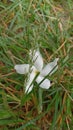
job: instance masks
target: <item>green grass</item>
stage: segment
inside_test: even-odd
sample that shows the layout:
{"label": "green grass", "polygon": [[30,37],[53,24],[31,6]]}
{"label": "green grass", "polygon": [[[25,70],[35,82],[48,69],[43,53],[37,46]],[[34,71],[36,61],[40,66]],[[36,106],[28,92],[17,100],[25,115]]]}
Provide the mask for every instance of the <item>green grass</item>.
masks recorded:
{"label": "green grass", "polygon": [[[4,0],[0,2],[0,129],[3,130],[43,130],[73,130],[73,14],[72,16],[73,8],[73,1],[71,0],[29,0],[14,0],[10,1]],[[17,74],[14,69],[14,65],[24,63],[30,63],[29,52],[30,49],[34,49],[39,47],[44,59],[45,63],[52,61],[54,58],[59,57],[59,70],[49,78],[54,82],[50,89],[46,91],[44,90],[39,90],[35,83],[33,84],[36,86],[32,92],[27,96],[24,91],[25,87],[25,83],[28,76]],[[40,107],[42,102],[42,108]]]}

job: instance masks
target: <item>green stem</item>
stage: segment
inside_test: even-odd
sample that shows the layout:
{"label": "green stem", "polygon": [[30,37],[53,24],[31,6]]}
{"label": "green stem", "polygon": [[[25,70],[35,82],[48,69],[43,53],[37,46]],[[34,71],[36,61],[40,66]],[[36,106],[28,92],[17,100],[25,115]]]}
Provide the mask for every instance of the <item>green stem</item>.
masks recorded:
{"label": "green stem", "polygon": [[39,98],[38,111],[40,113],[41,113],[43,108],[42,105],[43,107],[42,102],[42,97],[43,91],[40,87],[38,93]]}

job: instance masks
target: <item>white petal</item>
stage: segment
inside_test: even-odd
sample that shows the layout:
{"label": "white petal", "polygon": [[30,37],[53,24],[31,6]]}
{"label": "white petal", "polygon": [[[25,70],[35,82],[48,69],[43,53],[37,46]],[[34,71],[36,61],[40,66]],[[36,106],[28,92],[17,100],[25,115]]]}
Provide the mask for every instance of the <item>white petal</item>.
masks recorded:
{"label": "white petal", "polygon": [[43,66],[43,59],[39,51],[35,51],[34,54],[33,59],[34,65],[39,72],[42,70]]}
{"label": "white petal", "polygon": [[[47,64],[41,72],[40,75],[45,76],[48,75],[50,73],[50,75],[53,74],[58,68],[57,62],[58,62],[59,58],[56,58],[54,61]],[[55,66],[56,66],[56,67]],[[54,67],[55,67],[55,68]],[[54,70],[53,69],[54,69]],[[53,71],[52,70],[53,70]],[[50,72],[51,72],[51,73]]]}
{"label": "white petal", "polygon": [[26,93],[32,92],[31,91],[33,87],[33,84],[32,83],[37,73],[36,74],[36,69],[32,67],[33,70],[32,71],[29,76],[26,87],[25,92]]}
{"label": "white petal", "polygon": [[20,65],[15,65],[14,68],[15,69],[17,73],[21,74],[25,74],[29,72],[29,64],[21,64],[23,65],[18,64]]}
{"label": "white petal", "polygon": [[27,94],[31,92],[33,88],[33,83],[31,86],[27,85],[25,90],[25,94],[26,92]]}
{"label": "white petal", "polygon": [[[40,86],[39,84],[40,87],[45,89],[49,89],[49,88],[51,85],[50,80],[46,79],[44,79],[44,77],[43,77],[39,75],[36,79],[36,83],[37,81],[38,85],[42,80],[42,84],[41,82]],[[44,80],[43,82],[42,79],[43,81],[43,78]]]}

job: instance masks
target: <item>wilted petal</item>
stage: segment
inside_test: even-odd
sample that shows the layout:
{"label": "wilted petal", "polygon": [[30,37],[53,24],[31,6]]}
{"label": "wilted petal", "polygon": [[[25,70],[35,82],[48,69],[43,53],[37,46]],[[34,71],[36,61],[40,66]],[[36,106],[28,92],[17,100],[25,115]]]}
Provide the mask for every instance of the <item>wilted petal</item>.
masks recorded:
{"label": "wilted petal", "polygon": [[[58,62],[59,58],[57,58],[53,62],[48,63],[47,65],[44,67],[44,69],[41,71],[40,75],[45,76],[48,75],[50,73],[50,75],[53,74],[58,68],[57,62]],[[53,71],[52,71],[53,70]],[[51,73],[50,72],[51,72]]]}
{"label": "wilted petal", "polygon": [[41,71],[43,67],[43,59],[39,51],[35,51],[34,53],[33,60],[34,65],[38,71]]}
{"label": "wilted petal", "polygon": [[34,69],[32,66],[32,71],[29,76],[26,87],[25,92],[26,93],[32,92],[31,91],[33,87],[33,84],[32,83],[37,73],[36,72],[35,66]]}
{"label": "wilted petal", "polygon": [[[44,79],[45,78],[39,75],[36,79],[36,81],[39,85],[41,88],[44,88],[44,89],[49,89],[49,87],[51,86],[50,80],[47,79]],[[42,83],[40,84],[40,82]],[[43,80],[44,79],[44,80]],[[43,80],[43,81],[42,80]],[[41,81],[42,81],[42,82]]]}
{"label": "wilted petal", "polygon": [[15,65],[14,68],[15,69],[17,73],[21,74],[25,74],[29,72],[29,64],[21,64],[23,65],[18,64],[20,65]]}

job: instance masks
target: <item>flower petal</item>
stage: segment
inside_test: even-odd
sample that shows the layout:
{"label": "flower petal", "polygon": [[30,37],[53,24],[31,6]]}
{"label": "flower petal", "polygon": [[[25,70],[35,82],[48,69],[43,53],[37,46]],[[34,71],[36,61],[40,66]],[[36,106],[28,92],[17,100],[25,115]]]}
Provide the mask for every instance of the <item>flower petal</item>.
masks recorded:
{"label": "flower petal", "polygon": [[[45,78],[40,75],[36,79],[36,81],[39,85],[41,88],[44,88],[44,89],[49,89],[49,87],[51,86],[51,84],[49,79],[44,79]],[[42,83],[40,84],[40,82]],[[44,79],[44,80],[43,80]],[[42,80],[43,80],[43,81]],[[42,81],[42,82],[41,81]]]}
{"label": "flower petal", "polygon": [[33,84],[32,83],[37,73],[36,74],[36,70],[35,67],[30,68],[32,69],[32,71],[29,75],[29,76],[26,87],[25,92],[26,93],[27,93],[31,92],[33,88]]}
{"label": "flower petal", "polygon": [[[50,73],[50,75],[53,74],[58,68],[57,62],[58,62],[59,58],[56,58],[53,62],[48,63],[47,65],[44,67],[44,69],[41,71],[40,75],[45,76],[48,75]],[[54,69],[54,70],[53,69]],[[52,70],[53,70],[53,71]],[[50,72],[51,72],[51,73]]]}
{"label": "flower petal", "polygon": [[35,51],[34,54],[33,59],[34,65],[39,72],[42,70],[43,66],[43,59],[39,51]]}
{"label": "flower petal", "polygon": [[15,65],[14,68],[15,69],[17,73],[21,74],[25,74],[29,72],[29,64],[21,64],[23,65],[18,64],[20,65]]}
{"label": "flower petal", "polygon": [[33,83],[31,86],[27,85],[25,90],[25,94],[26,92],[27,94],[31,92],[33,88]]}

